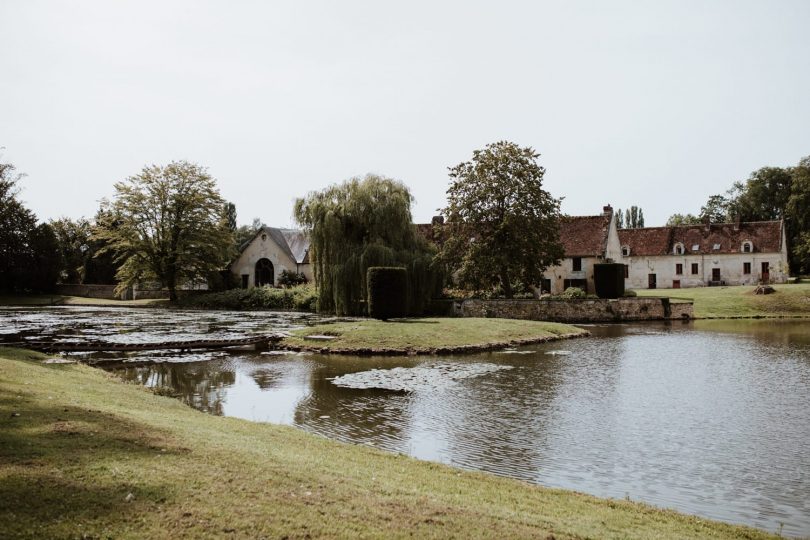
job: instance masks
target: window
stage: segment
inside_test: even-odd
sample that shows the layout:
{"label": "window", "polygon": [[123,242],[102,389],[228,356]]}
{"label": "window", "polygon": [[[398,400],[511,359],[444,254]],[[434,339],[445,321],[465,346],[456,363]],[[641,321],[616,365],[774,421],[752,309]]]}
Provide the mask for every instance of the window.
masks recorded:
{"label": "window", "polygon": [[624,276],[625,278],[629,278],[629,265],[624,265]]}
{"label": "window", "polygon": [[622,256],[624,257],[628,257],[630,254],[630,250],[629,246],[622,246]]}
{"label": "window", "polygon": [[242,274],[241,277],[241,287],[242,289],[246,289],[248,288],[249,280],[249,275],[247,274]]}
{"label": "window", "polygon": [[676,265],[676,272],[675,270],[676,275],[682,275],[683,273],[683,264],[679,263],[677,264]]}
{"label": "window", "polygon": [[747,253],[751,253],[752,251],[752,243],[748,241],[742,243],[742,252]]}
{"label": "window", "polygon": [[696,244],[692,245],[692,251],[695,252],[699,251],[700,246],[698,245],[700,244]]}
{"label": "window", "polygon": [[691,272],[693,275],[697,275],[699,272],[699,268],[698,263],[692,263],[691,266]]}
{"label": "window", "polygon": [[716,242],[713,246],[713,250],[718,251],[716,250],[720,250],[721,244],[717,243]]}
{"label": "window", "polygon": [[746,262],[744,263],[743,264],[743,273],[746,274],[751,274],[751,264],[750,262]]}
{"label": "window", "polygon": [[581,257],[574,257],[573,260],[573,271],[581,271],[582,269],[582,261]]}
{"label": "window", "polygon": [[673,251],[675,255],[683,255],[684,253],[684,245],[680,242],[675,244],[674,249]]}

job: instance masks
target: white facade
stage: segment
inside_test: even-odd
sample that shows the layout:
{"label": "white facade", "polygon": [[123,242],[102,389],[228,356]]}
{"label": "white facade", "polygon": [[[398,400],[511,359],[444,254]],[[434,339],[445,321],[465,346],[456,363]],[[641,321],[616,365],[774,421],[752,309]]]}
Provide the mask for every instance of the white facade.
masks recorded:
{"label": "white facade", "polygon": [[282,271],[301,273],[311,282],[315,279],[306,251],[298,254],[300,262],[296,260],[296,255],[291,249],[285,237],[285,230],[263,227],[243,248],[236,260],[231,264],[230,269],[239,281],[243,288],[251,288],[257,286],[267,285],[276,286]]}
{"label": "white facade", "polygon": [[684,227],[652,228],[641,230],[622,230],[619,235],[624,243],[621,248],[625,255],[619,260],[626,265],[625,289],[682,288],[721,285],[755,285],[761,283],[785,283],[789,277],[788,256],[784,228],[781,222],[736,224]]}

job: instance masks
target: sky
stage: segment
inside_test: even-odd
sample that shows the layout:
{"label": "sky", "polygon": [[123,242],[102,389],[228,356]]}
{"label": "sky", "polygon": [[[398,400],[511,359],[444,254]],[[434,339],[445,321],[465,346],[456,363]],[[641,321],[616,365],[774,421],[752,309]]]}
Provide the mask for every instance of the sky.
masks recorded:
{"label": "sky", "polygon": [[615,207],[641,206],[648,226],[663,224],[672,213],[697,213],[709,195],[723,192],[762,166],[790,166],[810,151],[810,1],[708,1],[424,2],[74,1],[0,0],[0,159],[26,174],[20,196],[41,220],[94,215],[102,198],[114,195],[113,184],[139,172],[144,166],[185,159],[208,167],[226,199],[235,203],[240,225],[257,217],[270,226],[291,227],[293,200],[309,192],[371,171],[403,181],[415,196],[414,221],[427,222],[446,203],[447,168],[470,159],[474,150],[503,139],[536,149],[546,170],[544,188],[563,200],[562,211],[575,215],[599,214],[608,202]]}

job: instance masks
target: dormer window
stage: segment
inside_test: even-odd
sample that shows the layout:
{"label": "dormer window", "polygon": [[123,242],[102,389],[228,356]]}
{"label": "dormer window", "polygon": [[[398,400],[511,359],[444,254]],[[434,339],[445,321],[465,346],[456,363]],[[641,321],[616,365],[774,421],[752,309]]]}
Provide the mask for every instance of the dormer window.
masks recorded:
{"label": "dormer window", "polygon": [[713,245],[713,250],[716,251],[720,250],[721,245],[718,243],[717,243]]}
{"label": "dormer window", "polygon": [[753,246],[751,242],[749,241],[744,241],[742,244],[741,251],[744,253],[751,253],[753,250]]}
{"label": "dormer window", "polygon": [[700,246],[698,245],[700,244],[696,244],[692,245],[692,251],[695,252],[699,251]]}
{"label": "dormer window", "polygon": [[629,246],[626,245],[621,247],[622,255],[624,257],[628,257],[630,254],[630,250]]}
{"label": "dormer window", "polygon": [[679,242],[674,245],[673,252],[676,255],[683,255],[685,250],[683,244]]}

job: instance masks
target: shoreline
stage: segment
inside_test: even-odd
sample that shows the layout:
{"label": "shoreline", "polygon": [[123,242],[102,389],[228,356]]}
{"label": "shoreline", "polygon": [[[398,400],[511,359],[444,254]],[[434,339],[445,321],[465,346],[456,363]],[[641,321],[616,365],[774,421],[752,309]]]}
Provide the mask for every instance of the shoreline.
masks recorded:
{"label": "shoreline", "polygon": [[720,522],[628,500],[601,498],[568,490],[549,488],[487,473],[470,471],[317,436],[296,428],[212,415],[123,381],[96,368],[78,364],[42,364],[48,356],[22,350],[0,349],[0,395],[11,413],[0,418],[0,430],[8,444],[4,448],[4,489],[0,497],[0,528],[11,537],[118,536],[122,537],[301,536],[426,537],[655,538],[776,538],[773,534],[756,528]]}

